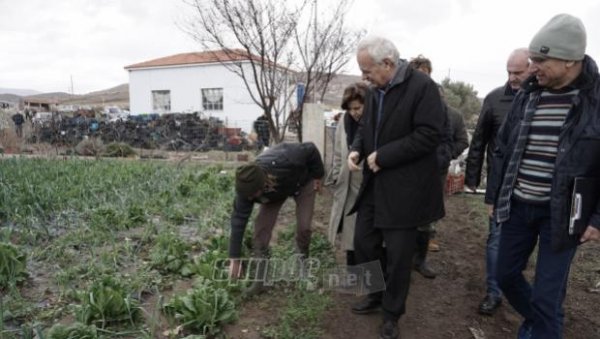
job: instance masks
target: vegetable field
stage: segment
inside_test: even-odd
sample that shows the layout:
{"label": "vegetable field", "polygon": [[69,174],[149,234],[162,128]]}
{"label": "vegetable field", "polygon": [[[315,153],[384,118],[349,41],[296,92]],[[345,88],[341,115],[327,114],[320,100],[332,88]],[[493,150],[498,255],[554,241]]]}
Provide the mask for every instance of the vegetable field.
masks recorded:
{"label": "vegetable field", "polygon": [[[211,278],[225,268],[214,264],[227,257],[229,215],[233,196],[233,176],[229,168],[189,164],[184,166],[167,163],[113,160],[41,159],[11,158],[0,162],[0,338],[200,338],[221,336],[223,325],[235,320],[241,301],[241,285],[215,281]],[[284,246],[273,251],[282,255],[290,249]]]}

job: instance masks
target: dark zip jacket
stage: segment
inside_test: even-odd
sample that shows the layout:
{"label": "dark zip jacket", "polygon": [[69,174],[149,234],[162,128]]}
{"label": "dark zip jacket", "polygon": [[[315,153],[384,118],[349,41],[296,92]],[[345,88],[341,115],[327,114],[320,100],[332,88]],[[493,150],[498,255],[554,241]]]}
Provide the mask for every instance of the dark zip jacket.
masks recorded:
{"label": "dark zip jacket", "polygon": [[[490,173],[492,156],[495,144],[495,139],[502,123],[507,113],[510,109],[515,93],[507,82],[505,85],[497,88],[492,91],[485,97],[475,130],[473,134],[466,162],[465,181],[465,185],[469,187],[478,187],[480,184],[482,167],[485,155],[487,168],[486,174],[488,182]],[[492,204],[491,200],[485,203]]]}
{"label": "dark zip jacket", "polygon": [[[555,163],[551,191],[550,207],[551,211],[551,244],[553,249],[557,251],[578,246],[580,235],[569,235],[568,231],[571,200],[571,193],[575,177],[600,177],[600,79],[597,66],[593,59],[586,55],[583,61],[582,72],[572,85],[580,90],[579,94],[573,98],[573,105],[567,116],[559,136],[558,154]],[[518,134],[519,126],[527,105],[530,100],[535,103],[544,89],[537,84],[535,76],[531,76],[525,83],[522,91],[518,93],[502,127],[499,132],[496,141],[491,174],[486,195],[486,200],[498,203],[498,196],[510,157],[514,149]],[[587,224],[600,229],[600,201],[597,201],[595,210]]]}

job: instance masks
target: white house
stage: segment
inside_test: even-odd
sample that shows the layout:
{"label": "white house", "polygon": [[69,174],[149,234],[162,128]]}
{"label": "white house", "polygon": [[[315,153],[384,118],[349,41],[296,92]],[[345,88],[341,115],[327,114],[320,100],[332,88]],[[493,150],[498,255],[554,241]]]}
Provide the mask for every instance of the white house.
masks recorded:
{"label": "white house", "polygon": [[251,131],[253,121],[262,114],[262,110],[252,99],[242,79],[236,74],[229,70],[223,63],[240,63],[250,72],[250,62],[247,58],[222,51],[209,51],[173,55],[130,65],[125,67],[129,74],[130,114],[160,113],[202,112],[205,116],[218,118],[224,121],[228,127],[238,127],[247,132]]}

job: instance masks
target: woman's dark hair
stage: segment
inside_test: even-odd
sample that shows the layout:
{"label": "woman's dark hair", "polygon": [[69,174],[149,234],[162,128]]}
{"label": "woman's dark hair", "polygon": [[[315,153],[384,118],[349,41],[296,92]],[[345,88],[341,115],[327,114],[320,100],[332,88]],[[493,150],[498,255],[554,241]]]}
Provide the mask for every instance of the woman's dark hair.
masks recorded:
{"label": "woman's dark hair", "polygon": [[367,88],[366,84],[361,82],[357,82],[346,87],[343,93],[341,107],[342,109],[347,110],[350,102],[357,100],[364,104]]}
{"label": "woman's dark hair", "polygon": [[432,70],[432,65],[431,61],[427,58],[420,54],[416,57],[410,60],[409,65],[415,69],[420,69],[418,68],[425,67],[431,74]]}

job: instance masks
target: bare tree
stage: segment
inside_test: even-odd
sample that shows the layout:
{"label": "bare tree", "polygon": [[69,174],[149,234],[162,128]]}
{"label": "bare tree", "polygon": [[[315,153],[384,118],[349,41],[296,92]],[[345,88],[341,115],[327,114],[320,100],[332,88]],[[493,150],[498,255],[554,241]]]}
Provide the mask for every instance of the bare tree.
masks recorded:
{"label": "bare tree", "polygon": [[277,143],[284,137],[282,122],[293,91],[291,84],[295,83],[295,73],[291,71],[294,61],[290,45],[290,41],[297,22],[296,18],[302,11],[306,2],[299,3],[298,7],[283,6],[275,1],[247,0],[192,0],[187,2],[196,9],[194,15],[183,28],[190,35],[206,50],[224,51],[225,56],[222,60],[222,64],[241,78],[252,99],[263,111],[268,120],[272,138]]}
{"label": "bare tree", "polygon": [[303,104],[308,101],[322,101],[325,95],[330,82],[347,64],[358,42],[366,32],[362,30],[357,31],[349,29],[345,22],[346,15],[352,4],[353,0],[341,0],[335,3],[329,10],[319,11],[317,0],[313,0],[312,7],[305,26],[296,25],[294,35],[300,62],[301,78],[306,88],[304,97],[298,105],[296,114],[292,116],[298,120],[294,121],[298,128],[298,138],[302,140],[302,128],[301,124],[302,118]]}
{"label": "bare tree", "polygon": [[195,9],[193,17],[182,28],[195,39],[205,50],[219,50],[227,56],[222,59],[222,64],[241,78],[252,99],[263,111],[268,120],[272,138],[276,143],[282,141],[289,122],[294,123],[298,128],[300,141],[301,137],[302,102],[295,109],[291,119],[286,119],[286,114],[291,111],[291,101],[296,83],[300,78],[307,86],[306,96],[314,98],[318,95],[322,98],[330,80],[348,61],[350,53],[362,33],[352,33],[345,26],[344,18],[351,0],[340,0],[329,15],[317,18],[316,0],[302,0],[282,2],[275,0],[185,0]]}

